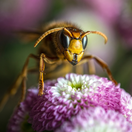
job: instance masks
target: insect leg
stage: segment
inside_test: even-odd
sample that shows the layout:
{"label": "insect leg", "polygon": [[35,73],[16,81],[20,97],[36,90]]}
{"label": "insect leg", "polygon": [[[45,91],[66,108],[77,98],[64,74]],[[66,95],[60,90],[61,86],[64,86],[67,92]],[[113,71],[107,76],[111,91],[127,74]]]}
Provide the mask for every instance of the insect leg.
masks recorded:
{"label": "insect leg", "polygon": [[105,69],[110,79],[113,83],[115,83],[116,86],[118,84],[115,79],[114,79],[110,70],[105,62],[99,58],[95,56],[91,55],[86,55],[88,56],[85,56],[81,59],[84,60],[88,59],[92,59],[96,60],[97,63],[104,69]]}
{"label": "insect leg", "polygon": [[43,53],[41,53],[40,58],[39,72],[39,91],[38,95],[42,96],[43,95],[44,87],[44,78],[43,73],[45,70],[45,62],[49,64],[54,64],[54,63],[58,61],[56,60],[47,58],[45,54]]}
{"label": "insect leg", "polygon": [[[21,75],[22,83],[22,92],[20,102],[22,102],[24,100],[26,92],[26,82],[27,74],[29,71],[28,72],[28,67],[29,59],[32,58],[38,60],[39,58],[39,57],[33,54],[30,54],[27,59],[25,63],[21,74],[22,76]],[[17,87],[19,87],[18,85]],[[20,83],[21,83],[21,82],[20,81]]]}
{"label": "insect leg", "polygon": [[45,69],[45,65],[44,58],[46,57],[45,54],[42,53],[40,56],[40,63],[39,70],[40,74],[39,75],[39,91],[38,95],[41,95],[39,96],[43,95],[44,85],[43,73]]}
{"label": "insect leg", "polygon": [[95,74],[96,71],[95,68],[94,62],[92,60],[88,60],[88,65],[89,69],[87,70],[89,70],[89,74]]}
{"label": "insect leg", "polygon": [[[80,62],[76,65],[76,69],[75,69],[77,74],[81,74],[84,73],[84,69],[85,67],[89,67],[87,68],[89,69],[85,70],[85,74],[87,72],[89,72],[89,74],[95,74],[96,70],[95,71],[95,66],[92,60],[85,60],[84,62],[84,60]],[[85,65],[81,65],[84,64],[85,63]]]}
{"label": "insect leg", "polygon": [[2,110],[2,109],[6,103],[9,97],[16,94],[17,91],[21,83],[22,83],[22,90],[21,101],[20,101],[21,103],[24,99],[25,97],[26,85],[26,81],[27,73],[28,69],[27,71],[28,67],[29,59],[32,58],[39,60],[39,57],[35,56],[37,55],[30,54],[26,60],[26,61],[23,67],[22,71],[19,76],[18,76],[16,80],[12,86],[6,94],[5,94],[0,103],[0,110]]}
{"label": "insect leg", "polygon": [[[26,77],[23,77],[22,84],[22,91],[20,101],[19,105],[25,98],[26,90]],[[29,73],[38,73],[38,68],[37,67],[35,68],[30,69],[26,72]]]}
{"label": "insect leg", "polygon": [[[21,94],[20,103],[25,99],[26,89],[26,77],[23,77],[22,82],[22,93]],[[38,71],[38,69],[36,68],[32,68],[34,69],[30,69],[26,72],[29,73],[37,73]]]}

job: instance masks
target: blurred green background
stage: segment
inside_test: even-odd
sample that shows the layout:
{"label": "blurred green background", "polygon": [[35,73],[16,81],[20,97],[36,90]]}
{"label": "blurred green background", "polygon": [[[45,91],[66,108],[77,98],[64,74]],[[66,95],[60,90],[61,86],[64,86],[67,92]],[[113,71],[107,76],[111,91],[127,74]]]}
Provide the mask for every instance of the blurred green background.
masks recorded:
{"label": "blurred green background", "polygon": [[[115,79],[120,83],[121,87],[132,95],[132,0],[125,0],[127,1],[119,0],[84,0],[81,1],[77,0],[42,0],[11,0],[13,1],[5,0],[0,0],[0,82],[1,86],[0,91],[0,101],[4,94],[11,86],[21,71],[27,56],[31,53],[37,54],[37,48],[33,48],[34,42],[26,42],[21,39],[16,33],[14,35],[13,31],[24,29],[36,29],[40,27],[45,23],[61,20],[72,22],[76,24],[85,31],[91,30],[95,30],[100,31],[106,34],[108,38],[108,42],[107,45],[103,45],[104,41],[101,36],[95,35],[88,35],[89,40],[85,54],[90,53],[95,55],[101,58],[108,64]],[[12,97],[10,97],[7,103],[2,112],[0,112],[0,132],[5,132],[8,121],[15,107],[19,100],[20,96],[21,89],[19,89],[16,95]],[[27,81],[27,87],[36,87],[38,82],[38,76],[35,74],[29,74]],[[96,64],[97,75],[102,76],[107,76],[106,72],[105,72]],[[36,66],[36,61],[31,60],[28,67],[32,67]]]}

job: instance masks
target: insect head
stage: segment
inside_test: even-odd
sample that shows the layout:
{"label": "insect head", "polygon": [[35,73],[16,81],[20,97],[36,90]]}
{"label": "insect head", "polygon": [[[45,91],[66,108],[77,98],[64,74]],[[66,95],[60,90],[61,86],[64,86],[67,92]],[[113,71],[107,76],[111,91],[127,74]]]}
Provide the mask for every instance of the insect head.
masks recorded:
{"label": "insect head", "polygon": [[66,27],[58,27],[60,28],[56,28],[49,30],[43,34],[42,35],[37,41],[34,46],[35,48],[39,42],[48,35],[52,33],[57,32],[59,31],[58,36],[55,37],[59,37],[59,39],[58,46],[59,46],[61,51],[66,59],[73,65],[75,65],[82,59],[84,52],[85,49],[87,45],[87,35],[91,33],[98,34],[104,37],[105,41],[106,44],[107,40],[107,37],[103,33],[96,31],[89,31],[85,32],[77,28],[70,27],[64,28]]}

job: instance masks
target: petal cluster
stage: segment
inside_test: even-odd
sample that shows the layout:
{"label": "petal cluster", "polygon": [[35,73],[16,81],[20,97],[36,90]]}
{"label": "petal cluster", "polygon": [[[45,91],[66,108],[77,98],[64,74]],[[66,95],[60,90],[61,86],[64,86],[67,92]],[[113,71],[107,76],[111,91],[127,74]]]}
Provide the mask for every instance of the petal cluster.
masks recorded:
{"label": "petal cluster", "polygon": [[63,124],[64,121],[69,120],[72,116],[76,116],[81,109],[98,106],[100,106],[106,110],[110,109],[113,110],[117,111],[123,114],[128,120],[131,116],[132,117],[130,112],[128,113],[127,109],[131,110],[131,108],[127,108],[127,105],[120,102],[124,99],[124,95],[121,93],[126,93],[120,87],[120,85],[116,86],[110,81],[106,78],[100,77],[93,75],[82,75],[72,74],[67,74],[64,79],[63,77],[57,79],[57,80],[45,82],[45,89],[44,93],[45,93],[42,97],[38,97],[37,99],[32,106],[32,110],[30,112],[30,122],[32,126],[35,131],[40,132],[46,130],[54,130]]}
{"label": "petal cluster", "polygon": [[123,117],[123,115],[113,110],[105,110],[101,107],[98,107],[94,108],[92,107],[88,109],[85,109],[79,112],[78,115],[72,118],[71,121],[67,121],[55,132],[132,132],[132,126],[128,121],[127,123],[126,118]]}

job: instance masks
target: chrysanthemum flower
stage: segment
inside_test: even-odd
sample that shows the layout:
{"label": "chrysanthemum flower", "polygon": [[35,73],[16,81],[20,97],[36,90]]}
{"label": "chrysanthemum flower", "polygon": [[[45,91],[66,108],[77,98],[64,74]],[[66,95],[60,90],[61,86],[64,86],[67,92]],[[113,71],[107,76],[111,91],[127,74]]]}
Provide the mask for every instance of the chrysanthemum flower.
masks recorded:
{"label": "chrysanthemum flower", "polygon": [[106,78],[102,78],[94,75],[83,75],[71,74],[67,74],[65,78],[57,78],[59,79],[53,81],[49,81],[45,83],[45,89],[44,93],[45,93],[42,97],[38,97],[36,101],[32,104],[32,108],[29,115],[30,117],[30,123],[31,123],[34,130],[38,132],[41,132],[45,130],[54,130],[64,123],[64,121],[69,120],[70,120],[72,116],[76,116],[81,109],[92,107],[99,106],[103,107],[106,110],[111,109],[123,114],[129,121],[131,121],[132,115],[131,111],[132,111],[131,99],[130,95],[120,88],[120,85],[116,86],[110,81]]}
{"label": "chrysanthemum flower", "polygon": [[65,122],[56,132],[132,132],[132,124],[131,124],[125,120],[127,119],[121,114],[120,113],[113,110],[105,110],[101,107],[95,107],[97,108],[90,107],[89,109],[85,109],[80,111],[77,116],[73,117],[70,121]]}
{"label": "chrysanthemum flower", "polygon": [[[93,75],[79,75],[70,73],[72,74],[66,74],[65,78],[63,77],[56,79],[58,80],[46,81],[45,84],[44,95],[42,96],[37,96],[37,94],[38,90],[37,89],[34,95],[34,89],[29,91],[32,96],[27,95],[26,100],[31,100],[29,101],[24,101],[21,105],[21,106],[15,113],[12,117],[10,121],[8,129],[9,128],[16,128],[20,127],[20,123],[21,123],[26,112],[25,108],[23,104],[24,103],[27,109],[27,105],[28,107],[28,111],[27,111],[29,118],[28,122],[31,124],[34,131],[41,132],[47,130],[55,130],[59,128],[65,121],[70,121],[72,117],[76,116],[82,109],[88,109],[92,107],[95,108],[96,106],[100,106],[101,107],[105,110],[112,110],[122,114],[129,122],[132,122],[132,112],[131,114],[132,108],[132,100],[131,96],[122,89],[121,90],[120,85],[116,86],[110,81],[106,78],[100,77]],[[22,112],[21,116],[18,115]],[[18,124],[16,123],[19,122]]]}

